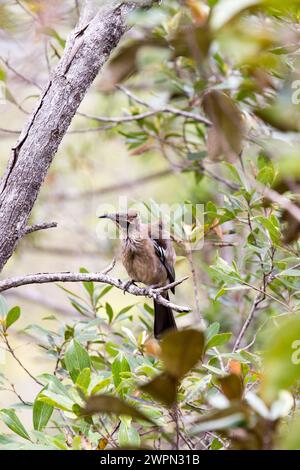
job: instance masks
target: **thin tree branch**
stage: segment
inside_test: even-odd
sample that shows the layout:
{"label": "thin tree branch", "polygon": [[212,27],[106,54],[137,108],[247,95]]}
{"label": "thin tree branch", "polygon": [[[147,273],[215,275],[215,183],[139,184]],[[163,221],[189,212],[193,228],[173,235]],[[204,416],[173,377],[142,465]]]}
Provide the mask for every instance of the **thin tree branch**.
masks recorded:
{"label": "thin tree branch", "polygon": [[48,229],[52,228],[56,228],[58,224],[55,222],[52,222],[48,223],[36,224],[31,226],[27,226],[24,231],[23,234],[26,235],[30,234],[34,232]]}
{"label": "thin tree branch", "polygon": [[116,123],[116,124],[129,122],[141,120],[150,117],[159,113],[164,112],[164,108],[154,110],[134,115],[130,115],[118,117],[99,117],[80,112],[77,112],[77,115],[98,122],[112,123]]}
{"label": "thin tree branch", "polygon": [[198,282],[196,269],[194,264],[193,255],[192,251],[189,244],[185,244],[187,258],[189,263],[192,276],[194,292],[194,296],[196,309],[196,312],[195,319],[197,323],[200,320],[202,326],[205,327],[205,322],[202,315],[200,307],[200,302],[198,286]]}
{"label": "thin tree branch", "polygon": [[23,365],[21,361],[15,353],[8,340],[7,335],[2,335],[4,341],[8,350],[8,351],[13,357],[16,361],[29,377],[39,385],[43,386],[43,385],[27,368]]}
{"label": "thin tree branch", "polygon": [[211,126],[213,124],[208,119],[201,115],[176,108],[169,106],[165,106],[159,109],[160,110],[155,110],[149,103],[141,99],[135,95],[130,91],[122,85],[118,85],[117,88],[126,94],[129,98],[138,103],[146,107],[151,109],[152,111],[159,112],[169,113],[175,115],[183,117]]}
{"label": "thin tree branch", "polygon": [[260,294],[258,294],[255,298],[247,318],[243,325],[237,338],[234,345],[232,352],[235,353],[239,346],[251,322],[260,303],[264,300],[264,296]]}
{"label": "thin tree branch", "polygon": [[[24,365],[15,353],[9,342],[7,335],[2,335],[2,337],[7,347],[8,351],[28,376],[37,384],[43,387],[44,387],[44,384],[37,379]],[[71,435],[75,435],[72,429],[66,424],[65,426],[68,431]],[[62,410],[58,410],[61,416],[63,421],[65,421],[65,418],[63,414]],[[20,396],[19,398],[23,403],[23,401]]]}
{"label": "thin tree branch", "polygon": [[37,19],[35,15],[31,12],[31,10],[24,5],[20,0],[15,0],[15,1],[29,16],[35,21]]}
{"label": "thin tree branch", "polygon": [[19,78],[26,83],[27,83],[36,87],[40,90],[42,90],[42,86],[38,84],[35,80],[25,76],[14,68],[9,62],[9,61],[4,59],[1,57],[0,56],[0,60],[5,64],[8,69],[12,72]]}
{"label": "thin tree branch", "polygon": [[5,133],[16,135],[18,135],[22,132],[19,130],[15,130],[3,128],[0,128],[0,132]]}
{"label": "thin tree branch", "polygon": [[281,301],[281,300],[266,292],[264,290],[257,287],[244,281],[241,281],[242,284],[262,294],[267,297],[268,297],[274,301],[278,302],[280,304],[288,310],[290,311],[291,310],[289,306],[284,302]]}
{"label": "thin tree branch", "polygon": [[239,190],[240,187],[241,186],[224,178],[223,177],[216,174],[210,170],[202,164],[201,163],[200,168],[202,173],[211,178],[223,184],[232,190],[236,191]]}
{"label": "thin tree branch", "polygon": [[79,0],[75,0],[75,8],[78,18],[80,17],[80,9]]}
{"label": "thin tree branch", "polygon": [[4,391],[10,392],[17,396],[17,397],[22,404],[26,406],[30,406],[31,404],[30,402],[26,402],[18,392],[17,392],[15,387],[13,383],[9,382],[9,383],[11,387],[10,389],[1,389]]}
{"label": "thin tree branch", "polygon": [[111,185],[105,186],[102,188],[98,188],[94,190],[91,190],[73,194],[63,193],[50,194],[49,197],[50,201],[67,200],[73,200],[93,197],[93,196],[113,193],[143,185],[154,180],[168,176],[172,174],[172,170],[168,168],[163,170],[135,179],[131,181],[126,181],[119,183]]}

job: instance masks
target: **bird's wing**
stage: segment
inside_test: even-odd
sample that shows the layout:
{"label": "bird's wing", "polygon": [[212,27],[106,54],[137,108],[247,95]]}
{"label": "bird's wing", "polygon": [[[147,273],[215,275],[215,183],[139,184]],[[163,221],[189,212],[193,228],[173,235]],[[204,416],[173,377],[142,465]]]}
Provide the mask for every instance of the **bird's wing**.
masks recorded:
{"label": "bird's wing", "polygon": [[[164,266],[168,274],[168,276],[170,283],[174,282],[175,280],[175,273],[174,266],[169,262],[168,261],[166,257],[167,256],[166,252],[166,248],[163,246],[165,245],[164,240],[151,238],[153,239],[152,240],[156,254]],[[174,287],[170,290],[174,293],[175,293],[175,289]]]}

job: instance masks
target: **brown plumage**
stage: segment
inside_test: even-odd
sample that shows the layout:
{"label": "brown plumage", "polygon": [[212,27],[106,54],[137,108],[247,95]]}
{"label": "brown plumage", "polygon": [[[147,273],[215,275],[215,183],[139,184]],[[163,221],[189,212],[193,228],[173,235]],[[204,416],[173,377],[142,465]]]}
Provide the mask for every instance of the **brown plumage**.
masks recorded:
{"label": "brown plumage", "polygon": [[[174,265],[175,261],[175,252],[171,242],[164,230],[161,222],[150,224],[142,224],[136,211],[130,210],[126,213],[122,214],[109,214],[101,217],[109,218],[115,222],[121,230],[122,236],[122,261],[132,281],[141,282],[148,286],[157,286],[162,287],[174,281],[175,277]],[[154,334],[157,339],[168,330],[176,328],[176,325],[172,310],[154,301]],[[168,300],[168,292],[163,293]]]}

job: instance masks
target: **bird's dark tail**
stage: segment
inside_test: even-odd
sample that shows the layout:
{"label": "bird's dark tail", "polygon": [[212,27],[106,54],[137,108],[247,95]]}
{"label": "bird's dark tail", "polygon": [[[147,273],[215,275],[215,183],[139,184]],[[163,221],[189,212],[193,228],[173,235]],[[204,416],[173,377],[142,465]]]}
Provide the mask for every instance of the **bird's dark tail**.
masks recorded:
{"label": "bird's dark tail", "polygon": [[[176,324],[173,313],[171,308],[161,305],[154,301],[154,335],[157,340],[165,333],[169,330],[173,329],[177,330]],[[169,299],[168,292],[165,296],[168,301]]]}

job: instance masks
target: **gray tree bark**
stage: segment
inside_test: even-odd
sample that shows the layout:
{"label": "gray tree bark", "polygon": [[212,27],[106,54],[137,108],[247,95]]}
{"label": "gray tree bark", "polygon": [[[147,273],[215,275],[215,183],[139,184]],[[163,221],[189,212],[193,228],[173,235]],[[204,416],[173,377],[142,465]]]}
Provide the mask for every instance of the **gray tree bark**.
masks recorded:
{"label": "gray tree bark", "polygon": [[[109,6],[99,11],[87,22],[86,11],[76,30],[72,32],[68,40],[64,54],[53,73],[44,91],[36,108],[22,132],[16,144],[12,150],[12,155],[5,173],[0,183],[0,272],[13,253],[22,235],[43,181],[60,143],[68,128],[86,92],[112,51],[119,42],[127,28],[126,21],[129,13],[142,4],[133,2],[114,2]],[[142,2],[143,6],[152,4],[151,0]]]}

